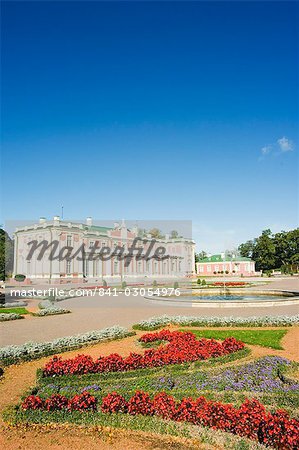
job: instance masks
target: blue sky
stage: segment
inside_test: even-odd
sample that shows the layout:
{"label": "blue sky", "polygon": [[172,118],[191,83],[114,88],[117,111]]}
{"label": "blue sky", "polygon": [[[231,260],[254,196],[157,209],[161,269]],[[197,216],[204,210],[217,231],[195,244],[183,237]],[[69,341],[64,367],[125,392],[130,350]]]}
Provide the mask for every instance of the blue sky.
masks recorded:
{"label": "blue sky", "polygon": [[74,2],[6,2],[2,4],[2,130],[4,194],[2,220],[35,219],[41,216],[51,217],[59,213],[63,203],[66,217],[76,219],[92,216],[96,219],[169,220],[192,220],[194,235],[199,247],[213,252],[237,245],[269,227],[275,231],[294,228],[298,222],[298,4],[291,2]]}

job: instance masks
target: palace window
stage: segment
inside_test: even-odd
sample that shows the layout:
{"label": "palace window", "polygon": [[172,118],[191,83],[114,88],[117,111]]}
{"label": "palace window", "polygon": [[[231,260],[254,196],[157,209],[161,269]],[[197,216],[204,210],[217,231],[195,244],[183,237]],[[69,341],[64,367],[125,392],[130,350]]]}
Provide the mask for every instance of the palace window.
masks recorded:
{"label": "palace window", "polygon": [[139,262],[137,264],[137,273],[141,273],[142,271],[142,264],[143,263]]}
{"label": "palace window", "polygon": [[93,261],[93,276],[96,277],[98,276],[98,272],[99,260],[97,259]]}
{"label": "palace window", "polygon": [[67,235],[67,247],[71,247],[72,245],[72,236],[71,235]]}
{"label": "palace window", "polygon": [[71,274],[71,260],[67,260],[66,263],[66,274],[69,275]]}
{"label": "palace window", "polygon": [[163,262],[162,269],[162,274],[166,274],[166,262]]}
{"label": "palace window", "polygon": [[119,264],[116,260],[114,263],[114,274],[117,275],[119,274]]}
{"label": "palace window", "polygon": [[86,258],[84,261],[85,265],[85,276],[88,276],[89,274],[89,262]]}

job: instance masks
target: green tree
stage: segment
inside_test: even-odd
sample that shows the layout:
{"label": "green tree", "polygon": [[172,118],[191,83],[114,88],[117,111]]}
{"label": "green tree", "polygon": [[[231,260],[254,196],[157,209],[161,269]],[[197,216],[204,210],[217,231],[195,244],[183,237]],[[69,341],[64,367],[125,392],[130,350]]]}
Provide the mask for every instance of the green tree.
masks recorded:
{"label": "green tree", "polygon": [[256,266],[258,270],[268,270],[276,268],[276,251],[275,244],[271,230],[269,229],[263,231],[261,235],[256,240],[256,244],[253,253],[252,257],[256,262]]}
{"label": "green tree", "polygon": [[238,249],[242,257],[251,257],[256,263],[256,269],[259,270],[268,271],[274,269],[281,269],[286,272],[298,271],[299,263],[299,228],[286,232],[284,231],[274,234],[268,229],[263,231],[259,237],[241,244]]}
{"label": "green tree", "polygon": [[198,254],[198,259],[201,260],[207,257],[207,253],[206,252],[202,250],[202,252],[201,250]]}
{"label": "green tree", "polygon": [[162,239],[164,237],[160,230],[157,228],[152,228],[150,231],[149,229],[149,233],[153,239]]}
{"label": "green tree", "polygon": [[176,230],[172,230],[170,233],[170,237],[171,239],[175,239],[179,237],[179,235],[177,231]]}
{"label": "green tree", "polygon": [[299,256],[299,229],[295,229],[287,232],[283,231],[275,234],[274,239],[275,246],[276,250],[276,255],[278,267],[285,266],[289,266],[298,265],[297,260],[298,262]]}
{"label": "green tree", "polygon": [[239,244],[238,251],[239,251],[241,256],[244,257],[252,258],[256,243],[255,244],[255,240],[250,240],[246,242],[240,245]]}
{"label": "green tree", "polygon": [[13,241],[9,236],[6,231],[2,228],[0,228],[0,279],[3,280],[12,272],[13,268],[13,252],[14,254],[13,245]]}

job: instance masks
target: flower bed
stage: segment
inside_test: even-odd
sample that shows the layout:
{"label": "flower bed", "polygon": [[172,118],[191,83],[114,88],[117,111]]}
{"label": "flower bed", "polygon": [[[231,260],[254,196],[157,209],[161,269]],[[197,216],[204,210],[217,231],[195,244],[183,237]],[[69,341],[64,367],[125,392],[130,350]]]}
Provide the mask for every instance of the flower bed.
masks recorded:
{"label": "flower bed", "polygon": [[100,357],[94,361],[91,356],[83,355],[79,355],[75,358],[62,360],[60,357],[54,356],[45,366],[43,370],[43,376],[71,375],[75,375],[91,373],[114,372],[121,372],[143,368],[147,368],[207,359],[224,355],[243,349],[245,344],[233,338],[227,338],[221,344],[213,339],[203,339],[197,340],[193,333],[176,331],[163,330],[157,333],[144,334],[140,339],[141,342],[167,341],[169,343],[156,349],[145,350],[144,354],[131,353],[128,357],[124,358],[118,354],[111,354],[105,357]]}
{"label": "flower bed", "polygon": [[52,315],[66,314],[71,312],[72,311],[62,308],[53,306],[51,307],[41,309],[37,312],[32,315],[40,317]]}
{"label": "flower bed", "polygon": [[54,394],[50,397],[44,400],[38,396],[31,395],[26,398],[22,403],[21,407],[25,410],[32,410],[43,409],[49,411],[59,410],[66,409],[69,411],[96,411],[97,399],[88,392],[84,392],[69,399],[62,395],[58,394]]}
{"label": "flower bed", "polygon": [[[298,448],[299,442],[299,420],[290,417],[285,410],[277,410],[272,413],[266,411],[265,407],[255,399],[247,400],[238,408],[230,404],[207,400],[204,396],[196,399],[184,398],[179,402],[173,397],[163,392],[156,394],[152,400],[148,392],[138,391],[128,400],[116,392],[110,393],[102,399],[101,409],[103,413],[119,413],[132,415],[159,416],[164,419],[168,419],[180,422],[188,422],[193,424],[206,426],[226,431],[258,441],[262,444],[281,450],[294,450]],[[69,399],[58,394],[44,400],[37,396],[31,395],[22,402],[22,409],[44,410],[49,411],[58,410],[97,411],[96,398],[86,391]]]}
{"label": "flower bed", "polygon": [[262,393],[295,393],[299,388],[299,382],[295,380],[291,380],[287,383],[283,382],[278,376],[278,370],[282,374],[293,364],[287,359],[276,356],[266,356],[252,362],[234,367],[224,369],[217,373],[197,372],[189,374],[182,374],[174,379],[169,377],[158,377],[154,378],[148,388],[152,390],[166,390],[170,384],[173,392],[180,392],[188,390],[205,391],[230,391]]}
{"label": "flower bed", "polygon": [[0,322],[7,321],[15,320],[19,319],[23,319],[23,316],[20,315],[15,313],[0,313]]}
{"label": "flower bed", "polygon": [[243,282],[235,282],[231,281],[225,282],[220,281],[222,282],[215,282],[211,285],[221,287],[225,286],[228,287],[240,287],[245,286],[250,284],[251,283]]}
{"label": "flower bed", "polygon": [[86,345],[97,343],[102,341],[122,338],[134,334],[123,327],[117,326],[111,327],[100,330],[92,331],[82,334],[59,338],[52,341],[41,343],[30,342],[22,345],[13,345],[4,347],[0,349],[0,362],[5,365],[14,364],[21,361],[36,359],[43,356],[52,355],[57,352],[68,351],[72,349],[77,349]]}
{"label": "flower bed", "polygon": [[153,317],[133,325],[133,329],[148,331],[163,327],[163,326],[173,324],[173,325],[192,326],[222,327],[225,326],[245,326],[250,327],[273,326],[290,326],[299,324],[299,315],[287,316],[267,316],[261,317],[257,316],[247,317],[220,317],[214,316],[210,317],[192,316],[172,316],[162,315],[164,316]]}

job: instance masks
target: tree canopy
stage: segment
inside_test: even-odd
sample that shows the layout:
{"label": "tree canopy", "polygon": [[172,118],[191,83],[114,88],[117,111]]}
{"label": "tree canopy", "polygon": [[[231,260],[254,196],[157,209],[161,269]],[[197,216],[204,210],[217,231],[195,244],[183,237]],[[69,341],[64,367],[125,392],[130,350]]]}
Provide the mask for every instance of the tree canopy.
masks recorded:
{"label": "tree canopy", "polygon": [[251,257],[256,263],[256,270],[262,270],[281,269],[285,271],[298,271],[299,263],[299,228],[289,231],[282,231],[273,235],[270,229],[264,230],[260,236],[252,240],[250,240],[240,245],[238,249],[242,257]]}
{"label": "tree canopy", "polygon": [[13,270],[13,241],[5,231],[3,228],[0,228],[0,278],[1,280],[5,280],[6,276]]}

